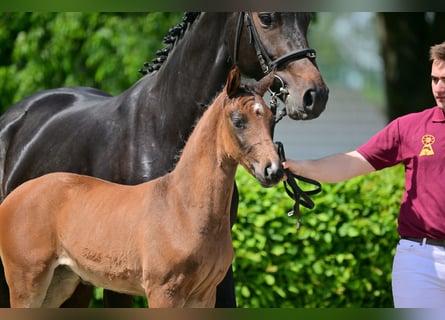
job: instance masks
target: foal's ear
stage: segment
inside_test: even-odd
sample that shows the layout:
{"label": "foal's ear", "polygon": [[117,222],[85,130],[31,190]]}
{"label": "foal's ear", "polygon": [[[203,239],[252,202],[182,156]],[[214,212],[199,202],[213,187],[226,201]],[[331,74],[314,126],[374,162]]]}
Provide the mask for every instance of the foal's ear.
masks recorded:
{"label": "foal's ear", "polygon": [[240,86],[241,84],[239,67],[236,64],[230,71],[227,80],[225,89],[227,94],[229,98],[233,98],[237,93],[239,93]]}
{"label": "foal's ear", "polygon": [[275,78],[275,71],[273,71],[271,72],[259,80],[253,87],[253,89],[258,95],[263,96],[268,89],[269,89],[273,82]]}

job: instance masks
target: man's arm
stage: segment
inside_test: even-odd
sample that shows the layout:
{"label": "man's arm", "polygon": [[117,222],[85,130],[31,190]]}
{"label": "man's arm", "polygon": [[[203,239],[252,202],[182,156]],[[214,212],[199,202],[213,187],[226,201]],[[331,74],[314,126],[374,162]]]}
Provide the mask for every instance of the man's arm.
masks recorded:
{"label": "man's arm", "polygon": [[361,154],[356,151],[352,151],[347,153],[330,155],[319,159],[309,160],[295,160],[289,159],[284,163],[284,167],[290,169],[295,174],[296,174],[323,182],[332,183],[347,180],[357,176],[366,174],[375,171],[375,169]]}

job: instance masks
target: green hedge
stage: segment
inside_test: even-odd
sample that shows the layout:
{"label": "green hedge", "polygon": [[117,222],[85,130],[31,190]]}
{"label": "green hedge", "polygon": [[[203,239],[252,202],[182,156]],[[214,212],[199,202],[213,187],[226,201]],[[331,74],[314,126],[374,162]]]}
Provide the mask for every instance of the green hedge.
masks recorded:
{"label": "green hedge", "polygon": [[238,171],[237,178],[241,200],[238,220],[233,229],[233,241],[236,253],[234,266],[237,298],[240,307],[392,307],[391,280],[392,259],[398,238],[396,230],[399,205],[403,192],[404,176],[402,167],[395,167],[337,184],[323,184],[323,192],[312,197],[317,205],[313,210],[302,209],[303,220],[301,229],[296,232],[296,216],[288,217],[286,213],[294,204],[286,195],[282,184],[274,188],[264,189],[242,169]]}
{"label": "green hedge", "polygon": [[163,36],[167,34],[168,29],[182,20],[183,12],[159,12],[145,13],[141,12],[111,13],[93,12],[89,13],[73,12],[0,12],[0,93],[0,114],[5,111],[14,103],[27,96],[40,90],[65,86],[91,86],[113,94],[121,93],[142,77],[137,70],[142,67],[144,62],[156,57],[155,52],[165,46],[162,42]]}

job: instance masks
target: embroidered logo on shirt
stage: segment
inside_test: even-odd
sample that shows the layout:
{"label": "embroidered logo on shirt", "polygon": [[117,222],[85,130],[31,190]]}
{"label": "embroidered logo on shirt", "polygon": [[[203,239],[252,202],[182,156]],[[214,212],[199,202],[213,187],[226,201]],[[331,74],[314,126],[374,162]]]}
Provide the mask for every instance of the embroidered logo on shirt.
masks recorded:
{"label": "embroidered logo on shirt", "polygon": [[434,151],[432,147],[433,143],[435,142],[435,138],[434,136],[430,134],[427,134],[422,137],[422,142],[423,146],[419,156],[427,156],[434,155]]}

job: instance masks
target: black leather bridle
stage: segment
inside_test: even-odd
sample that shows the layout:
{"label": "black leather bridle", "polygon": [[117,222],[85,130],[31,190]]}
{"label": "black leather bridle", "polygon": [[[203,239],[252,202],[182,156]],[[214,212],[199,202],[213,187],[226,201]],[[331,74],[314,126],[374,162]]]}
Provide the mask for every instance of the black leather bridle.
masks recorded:
{"label": "black leather bridle", "polygon": [[[254,23],[253,22],[252,12],[240,12],[238,18],[237,22],[235,40],[233,58],[234,63],[237,63],[241,36],[242,31],[245,24],[249,34],[249,42],[253,45],[260,65],[264,75],[268,74],[282,65],[289,62],[306,58],[311,59],[316,59],[316,51],[310,47],[292,51],[278,58],[272,59],[264,47]],[[271,97],[270,107],[274,114],[276,124],[286,115],[286,110],[284,107],[277,112],[278,98],[284,101],[286,100],[288,93],[284,80],[279,76],[275,74],[275,78],[279,81],[281,85],[278,91],[269,90]]]}
{"label": "black leather bridle", "polygon": [[[250,12],[240,12],[238,17],[233,57],[234,63],[237,63],[240,39],[244,23],[249,31],[250,43],[254,46],[258,60],[265,76],[276,69],[281,65],[288,62],[298,60],[305,58],[316,59],[316,53],[314,49],[309,48],[305,48],[287,53],[283,56],[273,59],[269,55],[265,49],[260,39],[251,14]],[[315,205],[309,196],[321,192],[322,188],[321,184],[317,181],[308,178],[293,174],[290,170],[286,169],[285,174],[287,178],[284,182],[285,191],[295,202],[293,209],[288,213],[288,217],[297,214],[297,230],[300,228],[302,219],[299,207],[301,205],[307,208],[312,209]],[[275,123],[287,114],[284,108],[277,116],[277,98],[280,97],[284,101],[288,92],[284,81],[277,75],[274,76],[280,81],[281,86],[278,92],[274,92],[270,89],[272,97],[270,106],[275,118]],[[281,142],[275,142],[278,153],[282,162],[286,161],[284,148]],[[300,188],[298,184],[298,179],[308,184],[315,186],[315,189],[305,191]]]}
{"label": "black leather bridle", "polygon": [[249,31],[250,39],[250,43],[254,46],[258,60],[265,75],[278,68],[281,64],[305,58],[314,59],[316,58],[316,51],[311,48],[305,48],[293,51],[275,59],[271,58],[265,49],[261,41],[257,30],[253,22],[252,14],[249,12],[240,12],[238,18],[235,42],[233,59],[236,63],[237,60],[240,40],[243,26],[245,21],[246,26]]}

